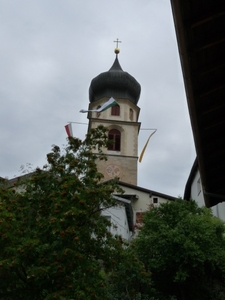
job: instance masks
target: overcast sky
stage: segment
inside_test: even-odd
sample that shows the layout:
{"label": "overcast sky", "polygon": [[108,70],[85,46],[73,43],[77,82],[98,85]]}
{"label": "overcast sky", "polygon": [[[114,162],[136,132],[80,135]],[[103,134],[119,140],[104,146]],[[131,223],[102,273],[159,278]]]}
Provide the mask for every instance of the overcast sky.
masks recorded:
{"label": "overcast sky", "polygon": [[[121,67],[135,78],[141,85],[141,95],[138,105],[141,109],[139,120],[142,124],[142,128],[157,128],[157,132],[152,136],[142,162],[138,167],[138,185],[142,187],[173,196],[183,195],[184,187],[195,157],[195,150],[190,123],[172,15],[170,0],[125,0],[121,1],[91,0],[0,0],[0,99],[1,103],[0,116],[0,176],[10,178],[20,175],[20,166],[29,163],[34,167],[42,167],[46,162],[46,155],[54,144],[61,146],[66,143],[66,134],[64,126],[70,121],[87,123],[86,114],[78,113],[81,108],[88,108],[89,99],[88,91],[91,80],[97,75],[110,69],[115,59],[114,51],[116,38],[121,39],[119,59]],[[88,126],[73,124],[74,136],[84,139]],[[141,152],[150,132],[142,130],[139,135],[139,153]]]}

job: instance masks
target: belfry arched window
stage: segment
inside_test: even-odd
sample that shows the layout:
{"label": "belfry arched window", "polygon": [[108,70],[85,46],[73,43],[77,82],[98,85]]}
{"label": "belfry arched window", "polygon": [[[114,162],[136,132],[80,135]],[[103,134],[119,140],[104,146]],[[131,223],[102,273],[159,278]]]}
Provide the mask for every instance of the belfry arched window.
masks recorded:
{"label": "belfry arched window", "polygon": [[111,109],[111,115],[120,116],[120,106],[118,105],[114,105],[116,106],[112,106]]}
{"label": "belfry arched window", "polygon": [[133,120],[133,109],[130,108],[129,111],[129,117],[132,122]]}
{"label": "belfry arched window", "polygon": [[108,150],[116,151],[120,151],[121,145],[121,134],[119,130],[115,129],[111,129],[108,134],[108,136],[110,143],[108,147]]}

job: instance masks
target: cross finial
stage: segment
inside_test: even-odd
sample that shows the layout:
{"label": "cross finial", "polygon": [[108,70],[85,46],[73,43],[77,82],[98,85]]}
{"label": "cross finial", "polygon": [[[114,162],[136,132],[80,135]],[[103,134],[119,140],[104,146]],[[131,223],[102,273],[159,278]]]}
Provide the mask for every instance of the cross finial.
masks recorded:
{"label": "cross finial", "polygon": [[120,51],[120,49],[118,47],[118,43],[121,43],[121,41],[119,41],[118,37],[116,41],[113,41],[117,44],[115,50],[114,51],[116,55],[118,55]]}
{"label": "cross finial", "polygon": [[118,43],[121,43],[121,41],[119,41],[118,37],[116,41],[114,41],[116,44],[117,49],[118,47]]}

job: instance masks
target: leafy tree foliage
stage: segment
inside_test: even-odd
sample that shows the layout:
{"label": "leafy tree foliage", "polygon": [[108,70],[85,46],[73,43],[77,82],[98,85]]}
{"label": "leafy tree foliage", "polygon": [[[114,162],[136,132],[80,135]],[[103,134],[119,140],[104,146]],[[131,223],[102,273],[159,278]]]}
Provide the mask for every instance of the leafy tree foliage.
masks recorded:
{"label": "leafy tree foliage", "polygon": [[173,202],[163,204],[158,207],[151,208],[145,215],[143,219],[144,224],[137,238],[134,242],[137,255],[144,264],[147,271],[152,273],[153,284],[158,292],[157,299],[179,299],[183,300],[196,299],[225,299],[225,238],[224,240],[225,227],[223,222],[217,218],[212,216],[211,211],[205,208],[199,208],[194,201],[187,202],[182,200],[178,200]]}
{"label": "leafy tree foliage", "polygon": [[107,231],[108,222],[100,213],[103,208],[114,206],[115,202],[111,195],[113,191],[120,193],[116,181],[111,181],[107,184],[100,184],[103,175],[97,172],[96,159],[105,159],[102,150],[108,143],[106,129],[100,127],[87,134],[84,141],[74,138],[69,138],[68,144],[62,152],[58,146],[53,146],[52,150],[47,156],[48,164],[42,169],[38,168],[24,180],[20,180],[12,187],[7,186],[7,179],[2,183],[0,189],[0,299],[33,299],[77,299],[107,299],[107,293],[104,273],[112,272],[116,264],[120,262],[123,251],[123,241],[115,238]]}
{"label": "leafy tree foliage", "polygon": [[138,258],[136,254],[133,246],[131,245],[125,249],[122,255],[122,260],[118,263],[113,271],[108,278],[109,282],[108,286],[109,296],[109,300],[155,300],[154,295],[155,291],[152,287],[151,275],[148,271],[147,273],[144,265]]}

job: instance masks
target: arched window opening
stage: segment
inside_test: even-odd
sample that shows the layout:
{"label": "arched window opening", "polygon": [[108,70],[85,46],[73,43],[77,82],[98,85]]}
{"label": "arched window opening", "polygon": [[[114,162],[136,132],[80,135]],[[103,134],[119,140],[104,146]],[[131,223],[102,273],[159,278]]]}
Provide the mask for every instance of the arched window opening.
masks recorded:
{"label": "arched window opening", "polygon": [[120,131],[115,129],[111,129],[108,134],[108,136],[110,143],[108,147],[108,150],[116,151],[120,151],[121,145],[121,135]]}
{"label": "arched window opening", "polygon": [[133,109],[130,108],[129,113],[129,117],[132,122],[133,120]]}
{"label": "arched window opening", "polygon": [[118,105],[114,105],[116,106],[112,106],[111,111],[111,115],[119,116],[120,114],[120,106]]}

